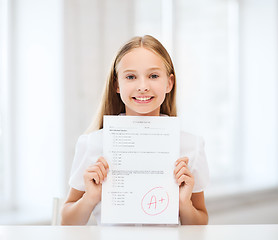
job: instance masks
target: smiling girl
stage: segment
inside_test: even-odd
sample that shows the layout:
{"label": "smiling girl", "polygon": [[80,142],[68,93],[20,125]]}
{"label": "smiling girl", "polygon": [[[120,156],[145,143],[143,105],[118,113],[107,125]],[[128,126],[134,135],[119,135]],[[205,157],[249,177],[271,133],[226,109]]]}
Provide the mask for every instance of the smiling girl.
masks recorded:
{"label": "smiling girl", "polygon": [[[69,182],[71,188],[62,211],[62,225],[82,225],[87,224],[92,213],[94,214],[98,223],[100,223],[100,211],[102,183],[105,179],[109,170],[109,166],[106,160],[102,156],[102,139],[103,117],[105,115],[150,116],[177,116],[176,109],[176,79],[173,64],[167,51],[159,41],[151,36],[147,35],[143,37],[136,37],[132,39],[123,46],[118,53],[112,66],[100,107],[96,120],[89,128],[85,134],[80,136],[77,143],[70,181]],[[204,149],[203,138],[181,131],[181,141],[180,158],[176,160],[175,168],[173,173],[179,188],[179,214],[181,224],[208,224],[208,217],[204,197],[204,189],[208,182],[208,169]]]}

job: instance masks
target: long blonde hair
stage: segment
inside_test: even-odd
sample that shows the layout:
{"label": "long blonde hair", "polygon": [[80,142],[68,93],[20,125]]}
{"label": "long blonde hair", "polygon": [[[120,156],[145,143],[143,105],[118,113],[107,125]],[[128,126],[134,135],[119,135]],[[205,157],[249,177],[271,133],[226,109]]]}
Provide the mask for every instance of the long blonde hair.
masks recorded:
{"label": "long blonde hair", "polygon": [[116,92],[117,80],[117,68],[119,63],[124,56],[135,48],[143,47],[153,52],[160,57],[161,57],[165,65],[168,76],[173,75],[173,86],[171,91],[167,93],[164,101],[161,106],[160,111],[161,114],[165,114],[171,116],[177,116],[176,103],[176,77],[173,64],[171,59],[167,51],[159,41],[150,35],[146,35],[142,37],[134,37],[124,45],[122,47],[119,51],[114,60],[108,79],[107,79],[101,102],[95,119],[90,126],[85,132],[88,133],[103,128],[103,115],[118,115],[125,112],[125,106],[121,99],[120,94]]}

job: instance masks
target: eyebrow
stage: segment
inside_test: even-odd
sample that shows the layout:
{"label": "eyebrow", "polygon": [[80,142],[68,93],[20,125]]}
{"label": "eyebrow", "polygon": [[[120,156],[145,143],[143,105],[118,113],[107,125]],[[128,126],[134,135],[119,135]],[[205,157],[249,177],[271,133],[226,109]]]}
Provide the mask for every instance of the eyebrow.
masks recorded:
{"label": "eyebrow", "polygon": [[[150,67],[152,68],[148,68],[147,71],[159,70],[163,70],[159,67]],[[130,72],[138,72],[136,70],[128,69],[127,69],[123,71],[123,73]]]}

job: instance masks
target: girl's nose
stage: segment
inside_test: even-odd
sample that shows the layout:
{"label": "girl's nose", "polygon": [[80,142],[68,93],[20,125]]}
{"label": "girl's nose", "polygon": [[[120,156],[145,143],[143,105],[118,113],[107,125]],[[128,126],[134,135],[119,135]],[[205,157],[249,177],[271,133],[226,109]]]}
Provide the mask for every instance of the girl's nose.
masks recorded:
{"label": "girl's nose", "polygon": [[138,88],[137,91],[140,92],[148,92],[149,90],[149,88]]}
{"label": "girl's nose", "polygon": [[150,89],[149,85],[147,80],[143,79],[142,80],[141,78],[140,83],[137,90],[139,92],[148,92]]}

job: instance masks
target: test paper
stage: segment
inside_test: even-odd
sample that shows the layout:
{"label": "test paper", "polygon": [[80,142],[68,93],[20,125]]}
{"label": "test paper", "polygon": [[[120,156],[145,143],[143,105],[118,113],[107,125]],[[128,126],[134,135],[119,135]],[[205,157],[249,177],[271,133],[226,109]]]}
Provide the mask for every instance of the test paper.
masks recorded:
{"label": "test paper", "polygon": [[175,161],[179,158],[180,146],[180,128],[179,119],[175,117],[162,116],[158,117],[138,116],[104,116],[103,154],[109,165],[109,171],[107,177],[102,186],[101,221],[104,224],[178,224],[179,200],[179,188],[174,176]]}

